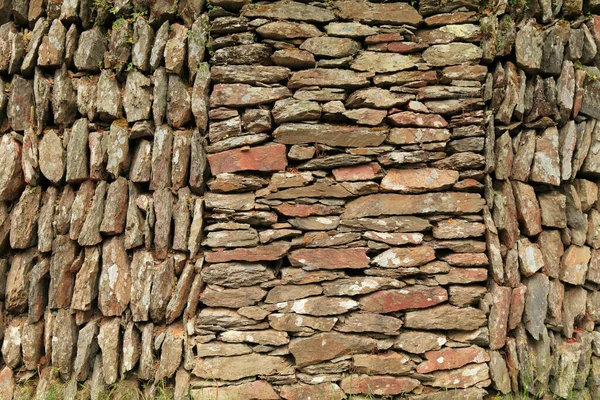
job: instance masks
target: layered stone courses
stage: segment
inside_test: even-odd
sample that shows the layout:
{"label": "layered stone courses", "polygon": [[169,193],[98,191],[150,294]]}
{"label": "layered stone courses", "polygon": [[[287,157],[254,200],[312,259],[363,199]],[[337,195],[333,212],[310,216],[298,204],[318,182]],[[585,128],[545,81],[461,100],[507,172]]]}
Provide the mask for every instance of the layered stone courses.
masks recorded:
{"label": "layered stone courses", "polygon": [[0,398],[20,398],[20,384],[29,378],[36,382],[36,398],[45,398],[60,386],[63,398],[98,398],[107,390],[117,396],[139,391],[151,398],[163,379],[179,399],[342,399],[355,396],[438,400],[451,392],[454,398],[473,400],[513,392],[564,398],[576,391],[587,399],[600,396],[596,323],[600,321],[600,214],[597,177],[600,173],[599,85],[600,3],[567,1],[558,5],[463,1],[375,2],[347,0],[311,4],[289,0],[252,3],[242,0],[129,2],[29,2],[0,0],[0,320],[1,345]]}

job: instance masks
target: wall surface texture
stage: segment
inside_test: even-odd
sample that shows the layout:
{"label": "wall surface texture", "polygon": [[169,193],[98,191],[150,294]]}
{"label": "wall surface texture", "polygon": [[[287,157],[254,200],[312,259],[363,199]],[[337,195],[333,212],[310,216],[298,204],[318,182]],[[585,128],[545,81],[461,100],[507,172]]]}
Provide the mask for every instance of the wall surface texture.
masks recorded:
{"label": "wall surface texture", "polygon": [[355,399],[472,400],[511,397],[600,399],[600,122],[600,0],[426,0],[402,2],[335,0],[320,2],[221,0],[0,0],[0,399],[66,399],[149,398],[259,400]]}

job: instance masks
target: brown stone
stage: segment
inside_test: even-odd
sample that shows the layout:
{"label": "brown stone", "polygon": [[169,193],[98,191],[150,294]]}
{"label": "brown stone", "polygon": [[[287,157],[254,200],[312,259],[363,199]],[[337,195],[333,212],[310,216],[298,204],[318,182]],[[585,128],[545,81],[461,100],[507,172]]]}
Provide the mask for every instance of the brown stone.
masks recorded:
{"label": "brown stone", "polygon": [[400,375],[408,373],[414,368],[414,364],[410,358],[405,354],[390,351],[382,354],[359,354],[353,356],[353,367],[357,373],[375,375]]}
{"label": "brown stone", "polygon": [[448,294],[445,289],[438,287],[428,287],[416,285],[400,289],[378,291],[361,298],[359,302],[361,310],[379,313],[386,313],[408,309],[428,308],[434,305],[439,304],[448,300]]}
{"label": "brown stone", "polygon": [[233,107],[257,105],[274,102],[282,98],[291,96],[290,91],[284,87],[267,88],[261,87],[255,87],[245,84],[216,84],[211,95],[210,102],[212,107],[225,106],[233,106]]}
{"label": "brown stone", "polygon": [[358,375],[350,375],[341,380],[341,388],[347,393],[352,394],[365,394],[382,396],[406,393],[410,392],[418,386],[419,386],[420,382],[414,378],[404,377],[378,376]]}
{"label": "brown stone", "polygon": [[401,127],[408,126],[427,128],[444,128],[449,125],[446,120],[441,116],[436,114],[424,114],[407,111],[403,111],[390,115],[388,118],[392,125]]}
{"label": "brown stone", "polygon": [[248,377],[259,375],[265,376],[291,373],[293,369],[289,362],[284,357],[265,355],[254,353],[252,354],[228,357],[195,358],[194,365],[192,373],[200,378],[233,381]]}
{"label": "brown stone", "polygon": [[383,24],[398,25],[407,24],[416,26],[420,24],[422,20],[421,15],[412,7],[408,4],[403,3],[399,4],[373,3],[366,3],[354,0],[344,0],[335,2],[336,14],[339,18],[346,20],[354,20],[369,24]]}
{"label": "brown stone", "polygon": [[451,348],[447,348],[437,351],[432,351],[425,353],[425,357],[427,360],[417,366],[416,372],[420,373],[430,373],[439,370],[449,370],[459,368],[471,363],[482,363],[487,362],[490,360],[489,356],[485,350],[477,346],[472,346],[468,347],[455,349]]}
{"label": "brown stone", "polygon": [[467,307],[465,308],[460,308],[449,305],[440,305],[435,307],[422,310],[407,312],[405,316],[405,328],[436,330],[434,329],[449,330],[462,330],[467,331],[476,329],[486,323],[487,319],[484,313],[479,309]]}
{"label": "brown stone", "polygon": [[322,399],[341,400],[347,397],[338,385],[334,383],[323,383],[314,385],[300,383],[295,384],[282,386],[280,393],[281,397],[287,400],[303,400],[312,398],[317,399]]}
{"label": "brown stone", "polygon": [[439,212],[444,213],[478,213],[483,207],[484,201],[479,194],[446,192],[444,193],[437,193],[413,195],[393,194],[376,194],[361,197],[348,203],[345,211],[342,215],[342,219],[348,219],[366,217],[370,216],[424,214]]}
{"label": "brown stone", "polygon": [[295,338],[291,340],[289,347],[290,351],[294,357],[297,365],[299,367],[315,364],[353,353],[369,353],[376,348],[376,340],[367,337],[356,335],[330,332],[316,334],[305,338]]}
{"label": "brown stone", "polygon": [[307,270],[318,269],[355,269],[368,268],[370,259],[366,254],[366,249],[342,249],[325,248],[321,249],[301,249],[293,251],[287,256],[292,266],[302,267]]}
{"label": "brown stone", "polygon": [[423,246],[398,248],[393,248],[386,251],[373,258],[372,262],[380,267],[387,268],[407,268],[419,266],[435,259],[435,252],[433,248],[427,245],[421,245]]}
{"label": "brown stone", "polygon": [[421,169],[391,169],[382,180],[380,185],[383,190],[390,191],[395,191],[403,193],[418,193],[437,190],[446,189],[452,186],[458,179],[458,172],[450,170],[443,170],[432,168],[423,168]]}
{"label": "brown stone", "polygon": [[273,171],[284,170],[287,164],[286,155],[286,146],[279,144],[272,144],[264,146],[249,148],[236,149],[209,155],[208,160],[213,175],[224,173],[255,170],[260,171]]}
{"label": "brown stone", "polygon": [[285,242],[274,242],[272,244],[250,248],[242,248],[231,250],[227,250],[216,252],[207,252],[205,257],[207,262],[214,263],[233,261],[245,261],[249,262],[262,261],[274,261],[280,259],[286,254],[290,247],[289,243]]}

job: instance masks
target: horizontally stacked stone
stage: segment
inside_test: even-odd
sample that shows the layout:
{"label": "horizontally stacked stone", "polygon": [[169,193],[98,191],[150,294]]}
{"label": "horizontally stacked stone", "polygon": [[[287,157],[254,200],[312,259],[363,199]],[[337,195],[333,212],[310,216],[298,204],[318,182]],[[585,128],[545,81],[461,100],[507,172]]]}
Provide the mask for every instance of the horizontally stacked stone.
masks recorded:
{"label": "horizontally stacked stone", "polygon": [[449,14],[438,15],[438,4],[422,2],[423,17],[407,4],[345,1],[320,6],[291,2],[272,2],[255,5],[229,1],[211,3],[211,79],[214,84],[210,97],[207,156],[212,175],[205,196],[205,261],[201,274],[207,285],[199,299],[204,305],[196,317],[197,358],[190,385],[197,396],[219,393],[251,393],[260,389],[271,393],[263,398],[342,398],[346,394],[398,395],[412,392],[415,399],[436,398],[450,390],[461,398],[482,398],[489,383],[486,347],[488,343],[487,314],[476,307],[486,291],[488,257],[485,253],[482,191],[486,164],[493,167],[493,160],[484,156],[485,135],[482,90],[488,68],[476,65],[483,51],[476,45],[480,35],[473,4]]}
{"label": "horizontally stacked stone", "polygon": [[[7,394],[41,368],[37,392],[40,398],[58,382],[66,383],[65,398],[74,398],[80,381],[93,398],[122,378],[135,389],[140,382],[175,378],[178,399],[190,392],[200,398],[342,398],[352,394],[394,395],[408,393],[416,399],[437,398],[448,390],[465,398],[482,398],[489,383],[487,314],[477,307],[487,279],[482,196],[484,171],[494,164],[484,154],[485,135],[482,90],[488,68],[476,65],[481,56],[475,1],[459,5],[421,1],[421,15],[407,3],[367,3],[352,1],[315,5],[292,2],[246,4],[242,1],[214,1],[204,15],[198,1],[139,3],[78,1],[60,3],[0,3],[0,115],[2,119],[0,194],[0,267],[7,275],[2,285],[4,325],[2,387]],[[144,386],[150,395],[156,385]]]}
{"label": "horizontally stacked stone", "polygon": [[[566,398],[577,392],[586,398],[598,398],[600,394],[598,367],[600,363],[598,344],[600,339],[599,253],[600,218],[598,196],[600,125],[600,104],[598,96],[600,16],[583,17],[582,2],[570,1],[556,7],[541,1],[538,7],[525,11],[522,4],[501,8],[482,21],[484,59],[514,54],[514,61],[497,62],[493,73],[488,76],[485,96],[495,114],[495,126],[490,123],[489,130],[495,133],[495,172],[488,185],[485,219],[491,271],[494,282],[490,283],[490,370],[494,388],[503,393],[521,392]],[[586,11],[600,11],[597,4],[586,4]],[[557,21],[558,16],[568,17]]]}

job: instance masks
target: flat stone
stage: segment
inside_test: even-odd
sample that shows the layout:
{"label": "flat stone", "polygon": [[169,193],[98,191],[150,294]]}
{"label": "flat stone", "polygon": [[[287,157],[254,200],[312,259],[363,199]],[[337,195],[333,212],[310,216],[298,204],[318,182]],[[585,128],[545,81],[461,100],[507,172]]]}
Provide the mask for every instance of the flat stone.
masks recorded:
{"label": "flat stone", "polygon": [[241,171],[273,171],[284,170],[287,164],[286,155],[286,146],[279,144],[272,144],[267,146],[255,147],[248,149],[236,149],[209,155],[208,160],[213,175]]}
{"label": "flat stone", "polygon": [[289,362],[284,357],[264,355],[254,353],[252,354],[228,357],[200,358],[196,358],[192,373],[196,376],[206,379],[215,379],[233,381],[252,376],[260,375],[265,376],[291,373],[293,369]]}
{"label": "flat stone", "polygon": [[413,96],[395,93],[381,88],[369,88],[367,89],[361,89],[354,92],[348,97],[345,103],[346,107],[353,108],[365,107],[386,109],[405,105]]}
{"label": "flat stone", "polygon": [[335,19],[334,14],[328,9],[313,6],[293,1],[275,3],[266,5],[258,4],[250,4],[243,7],[242,11],[242,15],[248,17],[256,17],[293,20],[322,23],[331,21]]}
{"label": "flat stone", "polygon": [[373,74],[365,72],[356,72],[349,70],[337,69],[333,68],[329,69],[322,69],[316,68],[310,70],[295,72],[291,77],[288,83],[289,89],[297,89],[308,86],[330,87],[351,88],[357,88],[364,87],[369,85],[368,78]]}
{"label": "flat stone", "polygon": [[484,224],[475,222],[470,222],[459,219],[448,219],[437,223],[437,224],[433,229],[433,236],[437,239],[457,239],[482,236],[485,230]]}
{"label": "flat stone", "polygon": [[464,308],[460,308],[449,305],[441,305],[427,309],[407,312],[405,315],[405,328],[433,330],[437,329],[444,330],[452,330],[467,331],[476,329],[485,324],[487,320],[485,313],[478,309],[468,307]]}
{"label": "flat stone", "polygon": [[327,332],[325,333],[319,333],[306,338],[296,338],[292,339],[289,345],[290,351],[294,357],[297,365],[299,367],[315,364],[353,353],[369,353],[376,347],[376,341],[370,338],[357,335],[337,333],[335,332]]}
{"label": "flat stone", "polygon": [[332,146],[348,147],[367,146],[379,146],[385,139],[388,130],[384,128],[369,128],[354,126],[325,124],[321,125],[294,123],[287,123],[278,127],[273,133],[276,141],[285,144],[289,144],[320,143]]}
{"label": "flat stone", "polygon": [[405,3],[397,4],[375,3],[369,3],[353,0],[335,1],[336,15],[339,19],[357,21],[371,25],[387,24],[394,25],[399,25],[406,24],[416,26],[420,24],[422,20],[421,15],[411,6]]}
{"label": "flat stone", "polygon": [[411,247],[393,248],[386,251],[373,258],[372,263],[383,268],[407,268],[419,266],[435,259],[435,252],[433,248],[427,245],[423,245],[421,246]]}
{"label": "flat stone", "polygon": [[223,106],[231,106],[235,107],[244,106],[249,106],[270,103],[282,98],[291,96],[289,89],[282,87],[267,88],[261,87],[254,87],[244,84],[216,84],[211,95],[210,102],[212,107]]}
{"label": "flat stone", "polygon": [[306,384],[300,383],[282,386],[280,393],[281,397],[287,400],[301,400],[311,398],[325,398],[335,400],[340,400],[344,399],[346,395],[338,385],[334,383],[326,382],[328,383],[314,384]]}
{"label": "flat stone", "polygon": [[298,100],[290,98],[288,99],[278,100],[274,105],[272,112],[274,121],[278,124],[281,124],[287,122],[297,122],[309,120],[319,120],[321,113],[321,108],[318,102],[303,100]]}
{"label": "flat stone", "polygon": [[411,330],[405,330],[394,338],[394,348],[400,349],[415,354],[422,354],[431,351],[440,349],[447,341],[446,337],[431,332]]}
{"label": "flat stone", "polygon": [[248,331],[234,331],[230,330],[222,333],[219,335],[219,339],[225,342],[238,343],[244,342],[253,343],[261,345],[278,346],[285,345],[290,342],[287,332],[284,332],[272,330]]}
{"label": "flat stone", "polygon": [[[235,385],[214,387],[206,387],[199,389],[190,389],[190,395],[194,398],[215,398],[219,397],[226,398],[233,398],[237,397],[241,400],[250,400],[254,399],[267,400],[273,400],[280,399],[279,395],[275,392],[273,388],[267,381],[260,380]],[[296,399],[296,397],[288,397],[288,399]],[[307,386],[312,387],[312,385],[304,385]],[[325,391],[322,393],[330,393]]]}
{"label": "flat stone", "polygon": [[438,67],[441,66],[455,65],[465,63],[474,63],[479,61],[483,53],[480,47],[469,43],[451,43],[449,44],[435,45],[430,47],[423,52],[423,58],[429,65]]}
{"label": "flat stone", "polygon": [[430,384],[434,387],[454,389],[455,388],[466,388],[474,385],[478,383],[489,379],[489,367],[484,363],[480,364],[471,364],[461,368],[447,372],[443,371],[433,372],[434,379]]}
{"label": "flat stone", "polygon": [[336,317],[316,317],[305,315],[300,315],[293,313],[272,313],[268,315],[269,325],[274,329],[282,331],[293,332],[299,332],[314,333],[315,331],[323,331],[330,332],[338,320]]}
{"label": "flat stone", "polygon": [[289,68],[294,69],[313,68],[315,66],[316,62],[313,54],[307,51],[302,50],[294,48],[288,49],[283,49],[275,51],[271,57],[271,59],[277,66]]}
{"label": "flat stone", "polygon": [[256,286],[245,287],[233,289],[226,289],[210,285],[212,286],[207,286],[200,296],[200,301],[207,306],[214,307],[237,308],[254,305],[265,297],[267,292]]}
{"label": "flat stone", "polygon": [[483,200],[479,194],[446,192],[448,193],[437,193],[413,195],[393,194],[377,194],[364,196],[350,202],[346,205],[346,209],[342,215],[342,219],[349,219],[373,216],[388,215],[398,215],[425,214],[438,212],[445,213],[477,213],[483,208]]}
{"label": "flat stone", "polygon": [[244,83],[251,84],[256,82],[269,83],[275,83],[287,80],[290,73],[289,68],[275,66],[245,65],[225,65],[221,66],[212,66],[210,70],[210,77],[212,81],[219,83]]}
{"label": "flat stone", "polygon": [[370,52],[361,52],[356,58],[351,65],[351,68],[360,71],[364,71],[380,73],[385,73],[401,71],[412,68],[415,64],[411,57],[401,54]]}
{"label": "flat stone", "polygon": [[401,127],[410,126],[428,128],[445,128],[448,124],[446,120],[442,116],[435,114],[425,114],[406,111],[391,114],[388,118],[392,125]]}
{"label": "flat stone", "polygon": [[447,348],[437,351],[432,351],[425,353],[426,361],[418,365],[416,369],[418,373],[430,373],[439,370],[447,370],[459,368],[471,363],[480,363],[487,362],[491,359],[485,350],[477,346],[472,346],[468,347],[455,349],[451,348]]}
{"label": "flat stone", "polygon": [[356,22],[332,22],[325,26],[325,29],[328,35],[333,36],[357,38],[373,35],[378,33],[378,29],[374,27]]}
{"label": "flat stone", "polygon": [[318,56],[335,57],[340,58],[355,55],[361,48],[359,43],[351,39],[346,38],[326,37],[311,37],[303,42],[300,46],[300,49],[308,51],[313,54]]}
{"label": "flat stone", "polygon": [[273,242],[272,244],[245,249],[223,250],[225,251],[206,253],[205,257],[207,262],[213,263],[217,263],[233,261],[244,261],[248,262],[263,261],[274,261],[279,259],[285,255],[289,249],[290,245],[286,242]]}
{"label": "flat stone", "polygon": [[422,169],[391,169],[382,180],[380,185],[382,189],[389,191],[395,191],[403,193],[420,193],[434,190],[447,189],[457,182],[458,178],[458,172],[449,170],[443,170],[431,168],[424,168]]}
{"label": "flat stone", "polygon": [[377,376],[359,375],[351,375],[344,378],[341,382],[341,386],[346,393],[355,394],[365,394],[388,395],[400,394],[410,392],[419,385],[419,381],[415,379],[406,377]]}
{"label": "flat stone", "polygon": [[319,269],[346,269],[344,268],[356,269],[367,268],[369,264],[369,258],[366,254],[366,249],[299,249],[292,252],[287,256],[292,266],[302,267],[306,270]]}
{"label": "flat stone", "polygon": [[361,310],[379,313],[386,313],[409,309],[427,308],[448,300],[448,295],[446,290],[440,287],[428,287],[416,285],[417,286],[410,286],[400,289],[384,290],[373,293],[363,297],[359,301]]}

